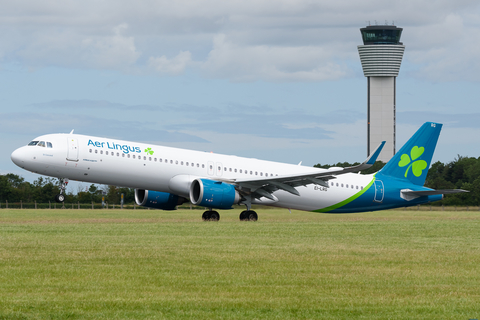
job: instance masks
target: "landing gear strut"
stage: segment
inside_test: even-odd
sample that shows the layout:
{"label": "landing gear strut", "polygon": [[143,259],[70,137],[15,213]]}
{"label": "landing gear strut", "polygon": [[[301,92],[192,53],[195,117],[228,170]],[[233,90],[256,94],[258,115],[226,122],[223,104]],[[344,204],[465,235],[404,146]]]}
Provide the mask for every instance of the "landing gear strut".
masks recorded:
{"label": "landing gear strut", "polygon": [[202,216],[202,220],[205,221],[218,221],[220,220],[220,216],[218,212],[216,211],[208,210],[210,211],[205,211]]}
{"label": "landing gear strut", "polygon": [[64,193],[68,184],[68,179],[64,178],[60,178],[60,193],[55,196],[55,201],[59,203],[63,203],[65,199],[65,197]]}

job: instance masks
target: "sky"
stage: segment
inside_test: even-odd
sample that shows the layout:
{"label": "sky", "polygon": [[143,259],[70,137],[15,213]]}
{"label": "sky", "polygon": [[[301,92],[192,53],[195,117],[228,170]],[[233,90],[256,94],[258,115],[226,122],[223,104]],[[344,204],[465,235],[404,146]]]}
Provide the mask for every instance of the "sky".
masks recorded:
{"label": "sky", "polygon": [[347,161],[363,161],[367,156],[367,81],[363,74],[357,49],[362,43],[359,29],[368,25],[394,24],[404,29],[401,40],[406,48],[397,83],[397,150],[427,120],[444,124],[433,161],[449,162],[460,156],[480,157],[480,2],[476,0],[332,1],[291,0],[287,1],[255,0],[230,1],[202,0],[193,1],[51,0],[44,1],[24,0],[0,1],[0,173],[16,173],[31,181],[38,177],[15,166],[9,158],[12,151],[41,135],[51,133],[77,133],[263,159],[309,166]]}

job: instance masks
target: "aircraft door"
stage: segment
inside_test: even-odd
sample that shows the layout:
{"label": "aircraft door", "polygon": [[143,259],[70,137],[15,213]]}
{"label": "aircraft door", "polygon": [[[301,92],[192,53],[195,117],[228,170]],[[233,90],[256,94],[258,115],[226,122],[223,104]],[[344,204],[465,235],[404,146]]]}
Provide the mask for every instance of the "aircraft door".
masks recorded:
{"label": "aircraft door", "polygon": [[382,181],[380,180],[375,180],[374,184],[375,186],[375,194],[374,201],[377,202],[383,202],[384,194],[384,185]]}
{"label": "aircraft door", "polygon": [[67,160],[72,161],[78,161],[79,150],[78,143],[78,139],[74,137],[68,137],[67,140]]}

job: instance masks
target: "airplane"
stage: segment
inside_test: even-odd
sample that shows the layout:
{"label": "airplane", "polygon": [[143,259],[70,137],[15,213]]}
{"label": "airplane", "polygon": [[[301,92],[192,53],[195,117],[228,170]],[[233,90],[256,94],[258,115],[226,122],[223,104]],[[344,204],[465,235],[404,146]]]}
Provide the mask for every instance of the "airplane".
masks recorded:
{"label": "airplane", "polygon": [[384,142],[360,165],[345,168],[335,167],[324,169],[204,152],[76,134],[50,134],[39,136],[26,145],[15,150],[11,155],[12,161],[19,167],[38,174],[60,178],[60,192],[54,199],[63,203],[68,180],[135,188],[135,202],[141,206],[165,210],[175,210],[177,206],[189,201],[194,205],[209,208],[202,215],[203,220],[218,221],[220,216],[216,209],[231,209],[234,204],[243,205],[247,208],[238,217],[243,221],[257,221],[258,215],[252,208],[253,204],[324,213],[348,213],[380,210],[411,206],[441,200],[444,194],[467,192],[459,189],[437,190],[423,187],[442,126],[438,123],[426,122],[419,129],[382,169],[373,174],[360,174],[374,164],[383,147]]}

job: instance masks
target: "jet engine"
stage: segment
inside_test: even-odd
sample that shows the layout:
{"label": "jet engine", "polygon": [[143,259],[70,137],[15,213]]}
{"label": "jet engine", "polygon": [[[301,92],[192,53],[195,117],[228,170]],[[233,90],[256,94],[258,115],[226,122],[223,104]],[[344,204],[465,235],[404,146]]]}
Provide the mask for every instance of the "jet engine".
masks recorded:
{"label": "jet engine", "polygon": [[233,204],[237,204],[242,199],[233,185],[218,181],[198,178],[193,181],[190,186],[190,200],[192,204],[209,208],[224,209],[230,209]]}
{"label": "jet engine", "polygon": [[177,205],[183,204],[186,200],[186,199],[173,194],[155,191],[146,190],[140,189],[135,189],[135,200],[138,205],[151,208],[166,210],[175,210]]}

